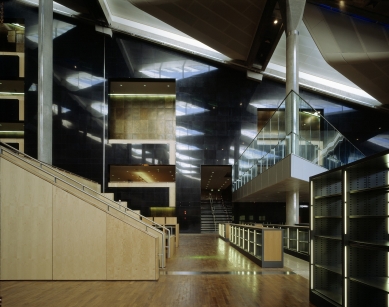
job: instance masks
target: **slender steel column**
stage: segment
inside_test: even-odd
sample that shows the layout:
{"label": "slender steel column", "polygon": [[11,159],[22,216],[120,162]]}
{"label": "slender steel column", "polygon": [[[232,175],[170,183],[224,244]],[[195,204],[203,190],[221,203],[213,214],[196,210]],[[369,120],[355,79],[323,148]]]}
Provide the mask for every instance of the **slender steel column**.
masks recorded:
{"label": "slender steel column", "polygon": [[53,39],[52,35],[53,29],[53,0],[39,0],[39,4],[38,51],[38,159],[47,163],[52,164],[52,134],[53,136],[52,125],[53,118],[52,111],[52,93],[53,71]]}
{"label": "slender steel column", "polygon": [[289,136],[286,145],[286,153],[299,155],[298,137],[299,133],[299,99],[293,94],[288,94],[292,91],[299,95],[299,77],[298,54],[298,41],[299,33],[297,29],[298,26],[301,21],[305,5],[305,0],[286,0],[286,55],[286,95],[289,95],[286,100],[285,105],[286,135]]}
{"label": "slender steel column", "polygon": [[[303,15],[306,0],[286,0],[286,46],[286,95],[289,95],[285,101],[285,125],[287,138],[286,143],[286,154],[292,154],[299,155],[299,98],[295,94],[289,92],[293,91],[297,94],[299,94],[299,81],[298,48],[298,43],[299,33],[297,29]],[[293,225],[299,221],[299,189],[286,192],[286,225]]]}

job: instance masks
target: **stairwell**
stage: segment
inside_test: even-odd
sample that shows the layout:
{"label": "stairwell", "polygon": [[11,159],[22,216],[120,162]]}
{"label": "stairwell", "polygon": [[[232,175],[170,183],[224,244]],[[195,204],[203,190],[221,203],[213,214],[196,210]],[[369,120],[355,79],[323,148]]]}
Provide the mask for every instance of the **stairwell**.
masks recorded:
{"label": "stairwell", "polygon": [[202,201],[201,206],[201,233],[217,233],[218,229],[220,223],[230,223],[232,220],[232,203],[225,203],[221,201],[215,201],[211,202],[207,201]]}

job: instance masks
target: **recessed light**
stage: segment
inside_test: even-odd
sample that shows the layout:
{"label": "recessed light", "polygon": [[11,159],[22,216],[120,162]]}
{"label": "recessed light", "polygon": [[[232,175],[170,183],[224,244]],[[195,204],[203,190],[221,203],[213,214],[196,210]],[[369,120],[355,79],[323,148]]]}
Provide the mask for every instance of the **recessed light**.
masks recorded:
{"label": "recessed light", "polygon": [[146,85],[143,86],[146,87]]}
{"label": "recessed light", "polygon": [[278,23],[278,20],[276,18],[273,23],[276,24]]}
{"label": "recessed light", "polygon": [[122,87],[122,84],[119,85]]}

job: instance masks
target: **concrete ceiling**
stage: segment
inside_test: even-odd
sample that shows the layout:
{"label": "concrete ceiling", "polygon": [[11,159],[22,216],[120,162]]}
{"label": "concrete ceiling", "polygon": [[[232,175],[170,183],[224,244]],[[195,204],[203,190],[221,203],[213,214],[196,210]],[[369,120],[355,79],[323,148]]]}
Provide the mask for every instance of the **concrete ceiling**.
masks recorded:
{"label": "concrete ceiling", "polygon": [[241,60],[245,61],[247,59],[267,1],[266,0],[252,1],[248,0],[232,1],[209,1],[193,0],[155,1],[129,0],[129,2],[141,10],[163,21],[184,33],[216,50],[232,59]]}
{"label": "concrete ceiling", "polygon": [[344,14],[340,14],[324,7],[307,4],[304,16],[304,21],[317,46],[327,63],[358,86],[362,88],[376,99],[383,104],[389,104],[389,100],[387,86],[389,83],[389,32],[387,28],[382,25],[369,22]]}
{"label": "concrete ceiling", "polygon": [[[278,4],[280,0],[242,0],[236,1],[218,0],[87,0],[82,2],[74,0],[59,0],[58,2],[78,12],[82,18],[93,20],[114,30],[123,32],[176,49],[230,65],[235,68],[247,70],[283,80],[285,65],[285,43],[283,37],[284,25]],[[371,21],[389,25],[389,1],[379,0],[372,1],[364,0],[308,0],[304,16],[304,22],[300,26],[300,56],[301,86],[353,102],[375,107],[389,103],[386,93],[388,56],[389,51],[386,47],[389,35],[387,29],[381,35]],[[364,52],[360,54],[352,53],[346,48],[359,47],[350,40],[350,36],[358,36],[364,32],[373,34],[360,44]],[[320,32],[323,27],[319,27],[317,20],[325,21],[330,31]],[[351,18],[355,29],[353,35],[344,19]],[[380,51],[374,49],[375,55],[362,46],[379,46]],[[363,29],[354,20],[360,18],[368,26]],[[329,47],[340,48],[342,55],[339,59],[339,50],[328,52]],[[323,17],[318,12],[326,10],[330,12]]]}

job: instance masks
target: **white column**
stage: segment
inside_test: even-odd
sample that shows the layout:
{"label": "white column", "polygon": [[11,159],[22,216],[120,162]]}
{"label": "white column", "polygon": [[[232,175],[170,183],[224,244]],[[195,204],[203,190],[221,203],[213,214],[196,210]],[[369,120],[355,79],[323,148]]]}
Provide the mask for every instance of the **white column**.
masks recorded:
{"label": "white column", "polygon": [[[299,155],[299,99],[295,94],[288,94],[292,91],[299,95],[299,88],[298,43],[299,33],[297,29],[303,15],[306,0],[286,0],[286,74],[286,95],[289,95],[285,101],[285,125],[287,138],[286,143],[286,154],[292,154]],[[299,221],[299,190],[286,192],[286,225],[293,225]]]}
{"label": "white column", "polygon": [[296,191],[287,191],[286,194],[286,225],[294,225],[299,222],[299,192],[298,190]]}
{"label": "white column", "polygon": [[39,0],[39,4],[38,51],[38,159],[47,163],[52,164],[52,115],[52,93],[53,71],[53,39],[52,35],[53,23],[53,0]]}
{"label": "white column", "polygon": [[[305,4],[305,0],[286,0],[286,70],[286,96],[292,91],[299,95],[299,77],[298,54],[298,41],[299,33],[297,29],[303,15]],[[288,137],[286,144],[286,154],[294,154],[299,155],[299,142],[298,138],[299,132],[299,98],[292,94],[288,96],[285,102],[285,121],[286,134]]]}

